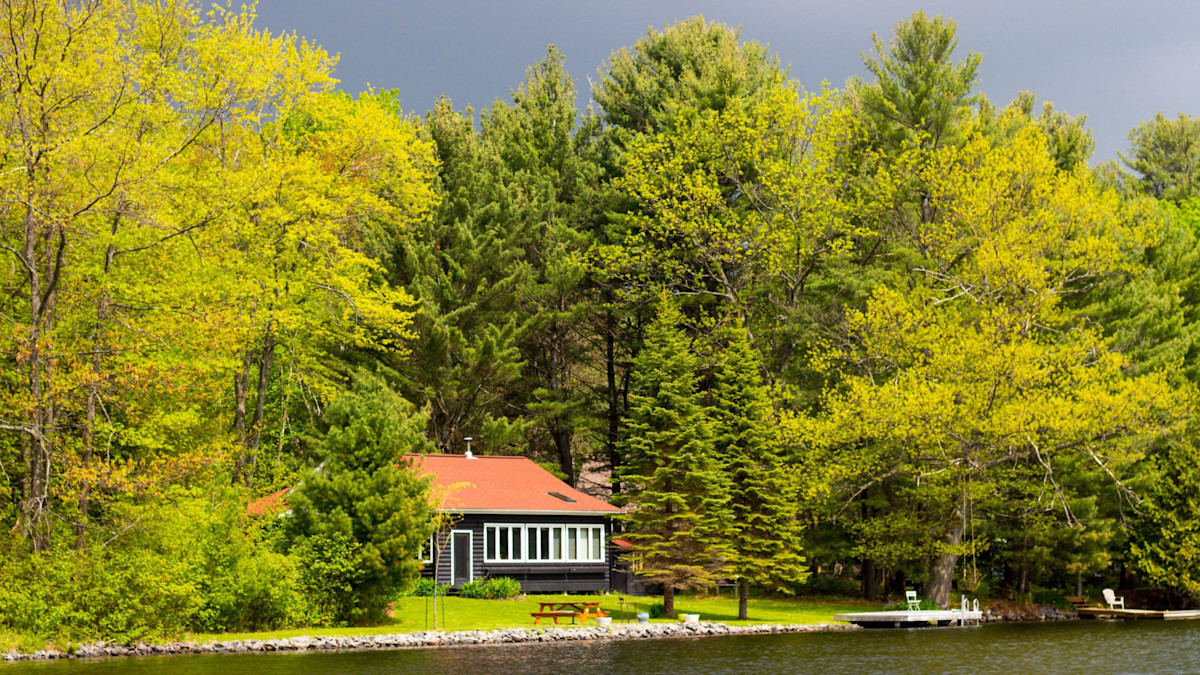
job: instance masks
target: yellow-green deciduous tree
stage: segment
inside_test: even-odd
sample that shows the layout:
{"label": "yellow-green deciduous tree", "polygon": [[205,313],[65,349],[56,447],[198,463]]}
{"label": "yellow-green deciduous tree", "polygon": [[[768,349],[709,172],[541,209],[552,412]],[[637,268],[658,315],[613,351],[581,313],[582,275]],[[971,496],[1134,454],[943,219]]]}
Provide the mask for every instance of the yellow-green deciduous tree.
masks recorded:
{"label": "yellow-green deciduous tree", "polygon": [[[347,350],[398,351],[409,332],[414,302],[404,290],[388,285],[382,265],[373,256],[427,215],[434,202],[432,184],[435,162],[431,143],[418,137],[416,123],[403,117],[394,92],[368,92],[355,99],[340,93],[317,93],[304,97],[269,124],[246,128],[238,141],[222,148],[246,192],[237,210],[229,214],[221,262],[230,304],[238,308],[239,367],[234,376],[234,431],[242,448],[237,467],[247,473],[257,457],[266,422],[267,387],[279,379],[283,398],[296,393],[318,409],[341,389],[345,375],[327,354]],[[282,401],[278,423],[280,438],[288,436],[288,402]]]}
{"label": "yellow-green deciduous tree", "polygon": [[[69,3],[29,0],[0,4],[2,78],[0,84],[0,194],[0,249],[10,262],[0,277],[6,291],[0,308],[12,328],[3,338],[5,386],[0,394],[0,428],[9,433],[21,462],[4,473],[19,505],[15,528],[35,551],[50,546],[55,528],[72,524],[78,547],[121,533],[103,522],[105,499],[146,496],[195,468],[256,444],[263,417],[230,416],[229,383],[244,402],[249,358],[258,363],[261,381],[270,373],[270,344],[283,343],[311,391],[328,395],[312,372],[319,349],[395,348],[408,327],[407,295],[385,287],[379,267],[364,254],[377,230],[402,228],[429,209],[431,152],[389,96],[368,95],[357,101],[330,92],[333,62],[324,51],[293,35],[275,36],[254,27],[254,12],[129,0]],[[288,340],[304,331],[303,344]]]}
{"label": "yellow-green deciduous tree", "polygon": [[908,243],[919,255],[906,288],[877,288],[864,309],[848,311],[843,338],[831,341],[822,356],[824,368],[843,372],[842,384],[826,394],[821,429],[830,451],[826,461],[853,497],[884,480],[904,483],[928,535],[919,548],[928,562],[928,597],[946,607],[957,560],[974,543],[963,539],[974,502],[997,491],[1013,466],[1026,465],[1063,509],[1070,503],[1057,486],[1055,469],[1065,456],[1089,458],[1120,486],[1123,472],[1140,454],[1138,439],[1171,427],[1183,412],[1175,391],[1160,372],[1131,377],[1128,358],[1112,351],[1101,333],[1065,306],[1064,298],[1129,265],[1130,253],[1151,240],[1143,212],[1098,187],[1087,172],[1061,172],[1055,166],[1042,132],[1031,125],[997,146],[976,133],[960,146],[943,147],[913,167],[929,191],[928,217],[907,224]]}
{"label": "yellow-green deciduous tree", "polygon": [[[214,409],[226,371],[232,315],[209,282],[213,250],[205,236],[244,196],[227,178],[213,142],[249,120],[270,115],[290,97],[330,84],[327,55],[294,37],[273,38],[252,28],[253,15],[214,9],[206,16],[190,3],[157,4],[131,1],[66,3],[26,0],[1,4],[0,136],[5,151],[0,156],[0,248],[12,263],[5,268],[6,385],[0,410],[0,427],[15,434],[23,461],[11,473],[20,501],[17,529],[36,551],[49,546],[54,523],[73,522],[82,543],[93,506],[90,487],[101,483],[115,490],[130,484],[127,463],[188,450],[217,455],[225,437]],[[153,477],[131,482],[144,490]]]}

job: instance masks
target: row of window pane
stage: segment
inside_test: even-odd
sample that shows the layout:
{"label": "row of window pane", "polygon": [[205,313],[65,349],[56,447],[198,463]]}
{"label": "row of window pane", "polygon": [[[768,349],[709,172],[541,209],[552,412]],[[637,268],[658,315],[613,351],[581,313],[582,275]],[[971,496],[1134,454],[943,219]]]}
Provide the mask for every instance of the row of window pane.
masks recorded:
{"label": "row of window pane", "polygon": [[604,537],[603,526],[532,525],[485,525],[485,561],[490,562],[502,562],[579,561],[604,562]]}

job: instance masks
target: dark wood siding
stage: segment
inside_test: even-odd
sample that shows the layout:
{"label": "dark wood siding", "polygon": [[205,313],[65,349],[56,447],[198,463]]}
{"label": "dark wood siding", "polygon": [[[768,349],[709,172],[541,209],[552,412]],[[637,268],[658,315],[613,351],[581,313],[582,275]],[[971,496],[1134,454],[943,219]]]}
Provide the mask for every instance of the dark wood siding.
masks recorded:
{"label": "dark wood siding", "polygon": [[[452,530],[468,530],[472,532],[473,574],[475,579],[505,576],[515,578],[527,593],[581,592],[610,590],[610,561],[591,563],[565,562],[513,562],[485,563],[485,523],[589,525],[605,524],[605,539],[611,534],[608,519],[602,516],[519,515],[507,514],[467,514],[454,523]],[[439,583],[450,583],[452,571],[448,534],[438,551],[437,579]],[[427,563],[421,574],[426,577],[433,577],[433,566]],[[611,555],[605,540],[606,558]]]}

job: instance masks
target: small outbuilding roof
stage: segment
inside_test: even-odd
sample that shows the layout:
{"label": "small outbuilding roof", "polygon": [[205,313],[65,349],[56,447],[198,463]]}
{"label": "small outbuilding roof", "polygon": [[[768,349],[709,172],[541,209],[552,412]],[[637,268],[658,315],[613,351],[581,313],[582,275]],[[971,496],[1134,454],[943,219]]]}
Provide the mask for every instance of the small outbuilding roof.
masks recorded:
{"label": "small outbuilding roof", "polygon": [[466,513],[490,512],[532,514],[611,515],[621,512],[617,507],[574,489],[526,457],[514,456],[447,455],[442,454],[406,455],[420,475],[432,474],[434,478],[434,498],[439,500],[438,509]]}
{"label": "small outbuilding roof", "polygon": [[287,510],[285,498],[287,493],[291,492],[292,488],[285,488],[250,502],[247,506],[246,510],[246,514],[251,515],[259,515],[278,514]]}

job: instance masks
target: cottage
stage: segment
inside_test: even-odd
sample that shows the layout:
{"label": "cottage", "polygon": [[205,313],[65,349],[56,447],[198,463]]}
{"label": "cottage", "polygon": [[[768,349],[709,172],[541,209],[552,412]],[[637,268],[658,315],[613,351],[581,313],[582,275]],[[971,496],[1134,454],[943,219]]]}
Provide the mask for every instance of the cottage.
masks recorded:
{"label": "cottage", "polygon": [[462,455],[407,455],[417,472],[434,476],[434,494],[439,510],[452,516],[452,523],[442,535],[441,545],[426,552],[424,575],[455,587],[478,578],[505,576],[518,580],[526,592],[600,591],[610,589],[610,558],[607,544],[610,520],[620,509],[574,489],[527,458],[515,456],[476,456],[469,453]]}

